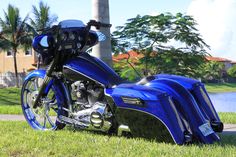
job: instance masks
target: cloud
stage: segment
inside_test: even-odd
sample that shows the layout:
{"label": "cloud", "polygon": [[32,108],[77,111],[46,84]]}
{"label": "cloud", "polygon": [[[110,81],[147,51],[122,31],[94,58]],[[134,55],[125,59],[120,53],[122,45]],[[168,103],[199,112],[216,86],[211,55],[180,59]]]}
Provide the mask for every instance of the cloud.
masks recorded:
{"label": "cloud", "polygon": [[188,9],[187,14],[191,15],[194,17],[198,24],[198,28],[204,39],[211,47],[210,54],[214,56],[223,57],[233,60],[236,60],[236,5],[236,1],[234,0],[193,0],[189,6]]}

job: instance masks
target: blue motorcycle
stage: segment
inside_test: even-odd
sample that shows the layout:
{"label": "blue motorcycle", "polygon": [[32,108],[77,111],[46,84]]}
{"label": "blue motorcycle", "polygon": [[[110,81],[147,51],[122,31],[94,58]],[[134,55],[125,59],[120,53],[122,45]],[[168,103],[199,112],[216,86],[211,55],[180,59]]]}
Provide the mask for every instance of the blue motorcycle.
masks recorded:
{"label": "blue motorcycle", "polygon": [[27,75],[23,84],[21,95],[21,102],[24,115],[28,123],[33,129],[40,130],[53,130],[62,129],[68,124],[80,129],[100,131],[110,134],[126,135],[130,135],[134,137],[142,137],[159,141],[172,142],[179,144],[183,144],[195,142],[205,143],[209,144],[219,140],[219,137],[216,132],[222,132],[223,128],[223,124],[220,120],[202,83],[196,80],[180,76],[164,74],[155,75],[146,77],[137,82],[132,83],[128,83],[123,80],[108,66],[103,62],[97,58],[90,56],[86,51],[100,41],[106,39],[102,34],[91,30],[92,25],[97,28],[110,26],[109,25],[92,20],[85,25],[82,21],[76,20],[66,20],[51,28],[43,30],[42,34],[35,37],[33,43],[33,47],[40,55],[42,60],[40,61],[47,68],[36,70]]}

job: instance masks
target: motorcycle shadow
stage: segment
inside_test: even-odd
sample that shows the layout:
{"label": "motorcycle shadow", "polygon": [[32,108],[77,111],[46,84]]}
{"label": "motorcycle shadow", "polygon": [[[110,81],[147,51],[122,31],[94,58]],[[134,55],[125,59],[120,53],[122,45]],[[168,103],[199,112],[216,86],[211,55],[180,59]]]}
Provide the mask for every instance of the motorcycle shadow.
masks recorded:
{"label": "motorcycle shadow", "polygon": [[216,143],[219,145],[223,147],[228,146],[232,146],[236,147],[236,131],[224,131],[224,132],[219,134],[220,138],[221,138],[220,142]]}
{"label": "motorcycle shadow", "polygon": [[70,126],[69,126],[66,128],[70,131],[75,132],[80,132],[92,134],[106,137],[110,138],[114,137],[118,138],[133,139],[143,140],[149,142],[163,143],[167,144],[176,145],[173,140],[166,136],[163,136],[161,139],[160,137],[156,138],[151,138],[139,136],[134,136],[129,132],[124,132],[120,135],[119,135],[116,133],[107,133],[99,131],[91,130],[81,130],[81,129]]}
{"label": "motorcycle shadow", "polygon": [[[76,128],[68,126],[67,128],[69,131],[76,132],[80,132],[92,134],[107,137],[109,138],[114,137],[120,137],[128,139],[138,139],[143,140],[149,142],[164,143],[164,144],[177,145],[172,141],[174,140],[166,140],[170,138],[164,137],[162,139],[158,138],[158,139],[153,138],[149,138],[138,136],[133,136],[129,133],[124,133],[120,136],[119,136],[116,134],[109,134],[104,132],[91,130],[83,130]],[[236,131],[224,131],[223,133],[219,133],[220,139],[222,139],[218,142],[216,142],[212,145],[214,146],[218,146],[223,147],[232,146],[236,147]],[[200,147],[204,147],[206,144],[201,143],[197,142],[190,142],[192,143],[188,143],[184,144],[184,146],[189,147],[196,146]]]}

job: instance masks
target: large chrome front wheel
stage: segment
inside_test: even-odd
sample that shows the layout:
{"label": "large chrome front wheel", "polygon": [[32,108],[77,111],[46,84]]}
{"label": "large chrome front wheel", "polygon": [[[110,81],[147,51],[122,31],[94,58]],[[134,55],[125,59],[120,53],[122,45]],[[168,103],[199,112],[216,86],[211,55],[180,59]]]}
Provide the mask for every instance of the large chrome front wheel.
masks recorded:
{"label": "large chrome front wheel", "polygon": [[65,124],[61,123],[58,119],[57,116],[62,115],[66,116],[66,115],[65,111],[62,111],[63,106],[62,108],[64,102],[61,102],[60,93],[55,88],[53,84],[49,85],[46,89],[45,93],[46,93],[41,99],[40,97],[39,106],[38,104],[36,108],[33,108],[33,105],[36,98],[38,94],[40,87],[41,86],[43,82],[43,78],[42,78],[38,76],[33,76],[24,82],[21,93],[21,103],[23,112],[26,119],[29,124],[33,129],[40,130],[52,130],[61,129],[65,127]]}

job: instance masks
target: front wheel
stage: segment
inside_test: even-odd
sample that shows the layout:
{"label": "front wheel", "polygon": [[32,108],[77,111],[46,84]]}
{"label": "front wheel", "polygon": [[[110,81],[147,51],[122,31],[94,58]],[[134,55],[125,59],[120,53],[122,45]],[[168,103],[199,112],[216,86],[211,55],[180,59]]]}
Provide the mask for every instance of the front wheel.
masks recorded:
{"label": "front wheel", "polygon": [[21,93],[21,102],[23,113],[27,121],[32,128],[38,130],[52,130],[61,129],[65,127],[65,124],[61,123],[58,119],[57,117],[60,115],[67,116],[67,113],[61,109],[65,106],[64,104],[66,103],[62,101],[62,95],[58,89],[52,84],[54,83],[50,83],[46,89],[45,94],[40,100],[38,107],[34,108],[33,107],[34,102],[38,94],[40,87],[42,84],[43,80],[42,76],[32,75],[34,76],[30,77],[24,82]]}

